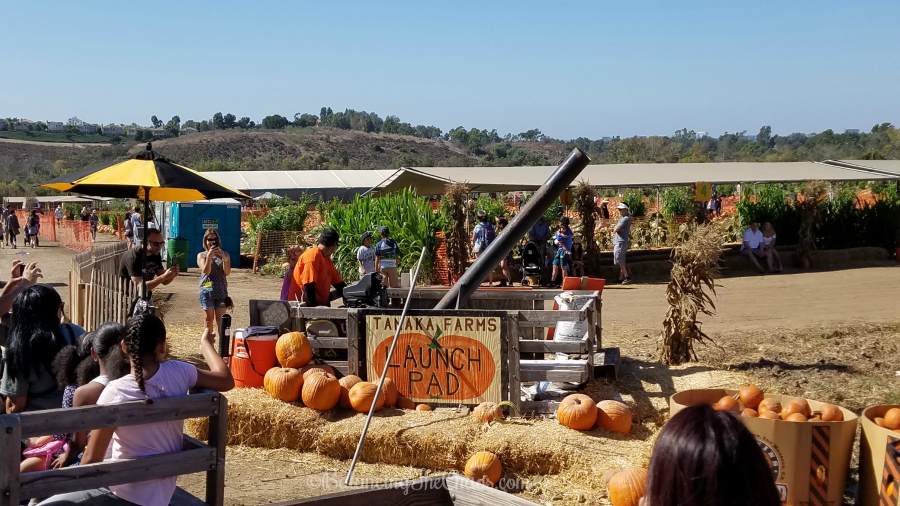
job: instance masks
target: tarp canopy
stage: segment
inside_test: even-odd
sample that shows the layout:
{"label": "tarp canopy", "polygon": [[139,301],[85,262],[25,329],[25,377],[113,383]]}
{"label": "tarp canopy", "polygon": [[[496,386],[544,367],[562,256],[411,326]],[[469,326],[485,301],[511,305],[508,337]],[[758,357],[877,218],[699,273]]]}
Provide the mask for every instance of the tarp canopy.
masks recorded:
{"label": "tarp canopy", "polygon": [[314,196],[321,196],[327,200],[336,197],[343,200],[347,200],[378,185],[396,171],[393,170],[300,170],[296,171],[239,171],[201,172],[204,176],[240,190],[256,198],[268,192],[298,200],[302,193]]}
{"label": "tarp canopy", "polygon": [[[583,180],[597,187],[612,188],[625,188],[692,185],[698,182],[720,184],[801,182],[810,180],[837,181],[858,181],[899,179],[900,175],[874,171],[863,166],[851,166],[814,162],[784,162],[776,163],[728,162],[720,163],[612,164],[587,166],[572,186]],[[557,167],[550,166],[515,167],[426,167],[402,168],[373,188],[372,192],[382,194],[413,186],[420,195],[443,194],[446,182],[466,182],[473,192],[533,191],[539,188]]]}
{"label": "tarp canopy", "polygon": [[893,174],[900,176],[900,160],[841,160],[837,161],[829,160],[823,163],[849,168],[869,170],[889,176]]}

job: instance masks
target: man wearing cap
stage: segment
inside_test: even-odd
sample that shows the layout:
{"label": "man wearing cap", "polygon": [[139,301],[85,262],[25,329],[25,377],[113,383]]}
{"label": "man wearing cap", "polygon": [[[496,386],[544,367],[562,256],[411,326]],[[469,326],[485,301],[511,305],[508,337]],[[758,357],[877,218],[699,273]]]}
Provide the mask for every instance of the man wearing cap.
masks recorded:
{"label": "man wearing cap", "polygon": [[[331,257],[338,248],[339,242],[339,234],[331,228],[325,228],[320,235],[316,246],[308,249],[301,255],[293,272],[293,281],[290,288],[288,299],[292,301],[301,301],[312,307],[319,306],[329,306],[330,301],[342,297],[343,289],[346,285],[334,265]],[[335,292],[330,289],[334,286]]]}
{"label": "man wearing cap", "polygon": [[376,272],[375,265],[375,249],[372,245],[372,234],[369,232],[364,232],[360,238],[361,245],[357,252],[357,257],[359,265],[359,272],[361,277],[366,274]]}
{"label": "man wearing cap", "polygon": [[398,267],[400,255],[399,245],[390,237],[390,229],[386,226],[382,226],[377,228],[382,239],[381,239],[375,247],[375,262],[374,267],[376,272],[381,272],[386,282],[385,285],[391,288],[400,288],[400,283],[398,273]]}
{"label": "man wearing cap", "polygon": [[63,218],[63,214],[62,204],[58,205],[54,212],[55,213],[56,221],[58,226],[60,225]]}
{"label": "man wearing cap", "polygon": [[92,242],[96,242],[96,237],[99,221],[98,209],[93,209],[89,219]]}
{"label": "man wearing cap", "polygon": [[[494,226],[490,223],[484,210],[478,210],[477,213],[478,222],[474,228],[471,237],[473,248],[472,250],[476,258],[483,254],[496,237],[496,232]],[[493,278],[493,269],[488,276],[488,286],[492,286]]]}
{"label": "man wearing cap", "polygon": [[619,219],[614,230],[613,246],[614,260],[614,264],[619,266],[620,271],[619,280],[620,284],[631,284],[631,279],[626,268],[626,253],[628,248],[629,236],[631,225],[631,219],[628,206],[621,201],[616,207],[620,215]]}

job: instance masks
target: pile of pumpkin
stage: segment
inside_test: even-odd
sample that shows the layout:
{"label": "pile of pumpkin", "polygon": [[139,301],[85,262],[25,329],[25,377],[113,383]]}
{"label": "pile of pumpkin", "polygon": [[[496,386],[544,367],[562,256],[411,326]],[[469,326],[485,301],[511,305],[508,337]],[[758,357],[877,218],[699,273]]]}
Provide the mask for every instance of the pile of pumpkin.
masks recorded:
{"label": "pile of pumpkin", "polygon": [[875,417],[871,420],[878,426],[892,431],[900,432],[900,408],[890,408],[885,414],[883,418],[879,417]]}
{"label": "pile of pumpkin", "polygon": [[763,392],[759,387],[751,385],[744,387],[734,396],[725,396],[712,405],[715,410],[728,411],[739,413],[743,416],[794,422],[819,421],[838,422],[844,420],[844,414],[838,406],[831,404],[823,404],[818,411],[813,411],[807,401],[803,399],[796,399],[789,401],[784,404],[773,398],[766,398]]}
{"label": "pile of pumpkin", "polygon": [[329,365],[311,364],[312,348],[305,334],[298,332],[289,332],[279,337],[276,343],[276,356],[281,367],[273,367],[266,372],[264,378],[264,388],[273,398],[287,402],[302,400],[303,404],[310,408],[323,411],[332,409],[338,404],[343,408],[363,413],[368,413],[374,401],[376,411],[385,406],[424,411],[431,411],[431,407],[424,404],[417,405],[409,398],[399,395],[395,383],[389,378],[385,378],[382,395],[375,400],[377,384],[363,381],[355,375],[348,375],[338,379],[333,368]]}
{"label": "pile of pumpkin", "polygon": [[611,400],[605,400],[595,403],[589,396],[582,394],[571,394],[563,399],[556,412],[557,419],[560,424],[572,429],[584,431],[591,430],[595,427],[626,434],[630,432],[632,427],[632,410],[622,402]]}

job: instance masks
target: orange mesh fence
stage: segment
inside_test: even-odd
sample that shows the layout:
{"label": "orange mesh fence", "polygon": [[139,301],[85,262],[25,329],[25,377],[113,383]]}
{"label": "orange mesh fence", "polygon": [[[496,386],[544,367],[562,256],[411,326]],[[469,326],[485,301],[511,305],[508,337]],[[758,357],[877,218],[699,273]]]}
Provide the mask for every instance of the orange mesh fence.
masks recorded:
{"label": "orange mesh fence", "polygon": [[64,247],[81,252],[89,251],[91,249],[90,222],[63,220],[56,232],[58,242]]}

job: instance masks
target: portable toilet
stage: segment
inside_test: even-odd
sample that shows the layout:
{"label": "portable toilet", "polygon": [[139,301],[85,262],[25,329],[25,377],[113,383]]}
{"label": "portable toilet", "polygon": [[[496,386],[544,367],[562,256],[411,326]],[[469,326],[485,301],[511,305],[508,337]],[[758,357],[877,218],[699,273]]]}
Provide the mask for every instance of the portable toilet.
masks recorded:
{"label": "portable toilet", "polygon": [[212,200],[185,202],[171,202],[170,214],[169,239],[182,239],[187,240],[187,258],[189,267],[197,268],[197,255],[204,250],[202,242],[203,235],[210,229],[216,230],[221,239],[221,248],[231,256],[233,265],[239,265],[240,253],[241,225],[241,205],[237,200],[226,198]]}

